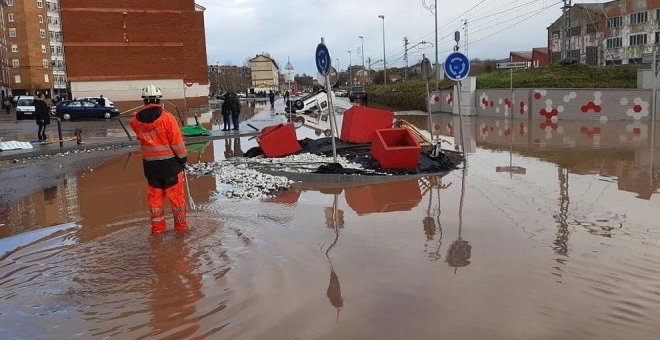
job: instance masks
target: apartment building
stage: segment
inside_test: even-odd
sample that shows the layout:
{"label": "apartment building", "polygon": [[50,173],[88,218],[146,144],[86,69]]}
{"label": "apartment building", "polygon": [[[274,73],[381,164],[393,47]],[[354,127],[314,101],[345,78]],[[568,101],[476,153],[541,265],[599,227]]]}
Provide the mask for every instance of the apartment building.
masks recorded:
{"label": "apartment building", "polygon": [[[566,30],[565,25],[568,16],[563,15],[548,27],[548,46],[551,62],[558,62],[564,59],[573,59],[589,65],[604,65],[641,63],[643,54],[659,50],[660,42],[660,1],[648,0],[621,0],[602,3],[583,3],[575,4],[569,9],[568,14],[570,29]],[[568,39],[568,49],[561,55],[566,39]]]}
{"label": "apartment building", "polygon": [[62,97],[67,97],[67,83],[65,57],[61,26],[60,9],[59,0],[46,0],[46,4],[48,33],[50,42],[49,48],[51,57],[51,63],[53,78],[53,91],[55,95]]}
{"label": "apartment building", "polygon": [[4,14],[6,10],[6,3],[0,3],[0,98],[4,98],[4,97],[12,94],[11,90],[9,76],[8,49],[6,35],[6,27],[4,19]]}
{"label": "apartment building", "polygon": [[270,56],[258,54],[255,57],[249,60],[252,77],[252,86],[257,91],[266,91],[268,90],[279,91],[279,67],[275,61]]}
{"label": "apartment building", "polygon": [[162,88],[165,99],[181,108],[208,106],[209,87],[204,24],[204,8],[191,0],[163,1],[159,0],[119,0],[107,1],[67,0],[61,2],[60,13],[66,53],[66,70],[73,97],[78,97],[103,95],[111,99],[120,110],[128,110],[141,104],[141,89],[152,82]]}
{"label": "apartment building", "polygon": [[46,0],[5,0],[6,7],[4,9],[3,17],[6,29],[6,44],[8,48],[9,74],[10,85],[14,95],[43,93],[50,97],[53,87],[53,78],[51,66],[51,56],[49,48],[50,38],[48,31]]}

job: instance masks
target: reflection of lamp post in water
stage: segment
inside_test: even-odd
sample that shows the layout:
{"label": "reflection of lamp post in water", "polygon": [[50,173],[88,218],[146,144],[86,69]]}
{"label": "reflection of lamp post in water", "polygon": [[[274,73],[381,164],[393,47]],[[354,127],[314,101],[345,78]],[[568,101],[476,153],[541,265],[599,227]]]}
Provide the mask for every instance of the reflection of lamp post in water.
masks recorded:
{"label": "reflection of lamp post in water", "polygon": [[343,308],[343,298],[341,294],[341,289],[338,277],[334,270],[329,254],[330,250],[337,244],[339,235],[339,228],[343,227],[343,212],[338,209],[338,194],[334,194],[333,204],[332,208],[326,208],[326,224],[334,229],[335,233],[335,237],[332,244],[327,249],[325,253],[327,259],[330,267],[330,278],[329,285],[326,291],[326,294],[330,301],[331,305],[337,309],[337,319],[338,321],[341,308]]}
{"label": "reflection of lamp post in water", "polygon": [[462,176],[461,192],[459,210],[459,229],[458,238],[450,246],[447,253],[446,260],[449,266],[454,267],[454,272],[456,272],[457,268],[466,266],[470,264],[471,248],[468,241],[462,240],[462,215],[465,192],[465,181],[467,173],[467,166],[464,164]]}

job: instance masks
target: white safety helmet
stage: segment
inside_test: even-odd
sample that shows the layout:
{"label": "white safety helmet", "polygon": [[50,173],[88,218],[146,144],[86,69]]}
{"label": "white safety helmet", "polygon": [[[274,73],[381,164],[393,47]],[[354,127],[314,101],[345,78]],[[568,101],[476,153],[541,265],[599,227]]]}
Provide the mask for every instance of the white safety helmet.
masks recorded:
{"label": "white safety helmet", "polygon": [[157,98],[158,99],[162,98],[162,92],[160,88],[153,84],[151,84],[146,87],[142,89],[142,98],[149,99]]}

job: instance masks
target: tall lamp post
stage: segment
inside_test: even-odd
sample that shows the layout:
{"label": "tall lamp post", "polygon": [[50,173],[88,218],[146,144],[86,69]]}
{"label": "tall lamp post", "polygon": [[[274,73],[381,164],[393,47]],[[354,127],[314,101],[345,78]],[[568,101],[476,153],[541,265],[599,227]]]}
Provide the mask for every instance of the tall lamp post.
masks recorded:
{"label": "tall lamp post", "polygon": [[[290,84],[293,77],[293,72],[294,68],[290,61],[289,57],[287,57],[287,63],[285,67],[285,69],[287,72],[287,77],[288,85],[287,91],[288,93],[291,89],[291,85]],[[289,100],[289,104],[288,102],[289,108],[289,117],[292,117],[291,110],[291,104],[292,100],[291,95],[288,96]]]}
{"label": "tall lamp post", "polygon": [[386,65],[385,50],[385,25],[384,27],[385,16],[383,15],[378,15],[378,18],[381,18],[382,20],[383,43],[383,53],[384,73],[384,84],[387,85],[387,75],[386,71],[387,67]]}
{"label": "tall lamp post", "polygon": [[351,70],[352,62],[352,53],[350,49],[348,50],[349,58],[349,64],[348,68],[349,74],[349,83],[352,87],[353,84],[352,79],[352,68]]}
{"label": "tall lamp post", "polygon": [[359,36],[359,37],[361,40],[361,50],[362,64],[363,69],[365,65],[364,58],[364,38],[363,36]]}

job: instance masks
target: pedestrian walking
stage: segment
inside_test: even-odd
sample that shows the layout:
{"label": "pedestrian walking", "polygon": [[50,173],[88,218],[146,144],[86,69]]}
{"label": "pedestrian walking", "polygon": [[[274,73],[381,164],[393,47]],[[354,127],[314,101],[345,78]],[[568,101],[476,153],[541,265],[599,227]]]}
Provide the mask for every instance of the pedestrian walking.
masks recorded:
{"label": "pedestrian walking", "polygon": [[48,106],[45,102],[44,94],[40,94],[34,102],[36,122],[38,126],[38,139],[41,143],[47,141],[46,128],[50,123],[50,110]]}
{"label": "pedestrian walking", "polygon": [[182,134],[174,116],[169,112],[164,110],[160,103],[162,92],[160,88],[152,84],[142,89],[142,97],[145,104],[140,111],[135,113],[129,124],[140,142],[143,160],[144,173],[148,183],[148,189],[147,194],[149,202],[152,234],[160,234],[165,232],[166,226],[164,208],[164,201],[166,196],[170,203],[174,220],[174,228],[176,232],[186,232],[188,228],[186,217],[186,204],[184,196],[184,173],[187,160],[187,153]]}
{"label": "pedestrian walking", "polygon": [[275,95],[273,91],[271,90],[269,93],[269,98],[271,106],[272,109],[274,106],[275,99]]}
{"label": "pedestrian walking", "polygon": [[239,124],[240,108],[241,106],[240,101],[238,97],[235,93],[232,93],[231,100],[231,110],[233,126],[233,130],[239,130]]}
{"label": "pedestrian walking", "polygon": [[8,96],[4,98],[3,103],[5,110],[7,115],[9,115],[11,110],[12,104],[11,100],[9,96]]}
{"label": "pedestrian walking", "polygon": [[221,111],[223,122],[223,127],[222,131],[227,131],[231,130],[231,123],[230,119],[232,112],[230,94],[231,93],[227,93],[221,107]]}
{"label": "pedestrian walking", "polygon": [[106,101],[102,94],[101,94],[97,101],[98,103],[101,107],[105,107],[106,105]]}

